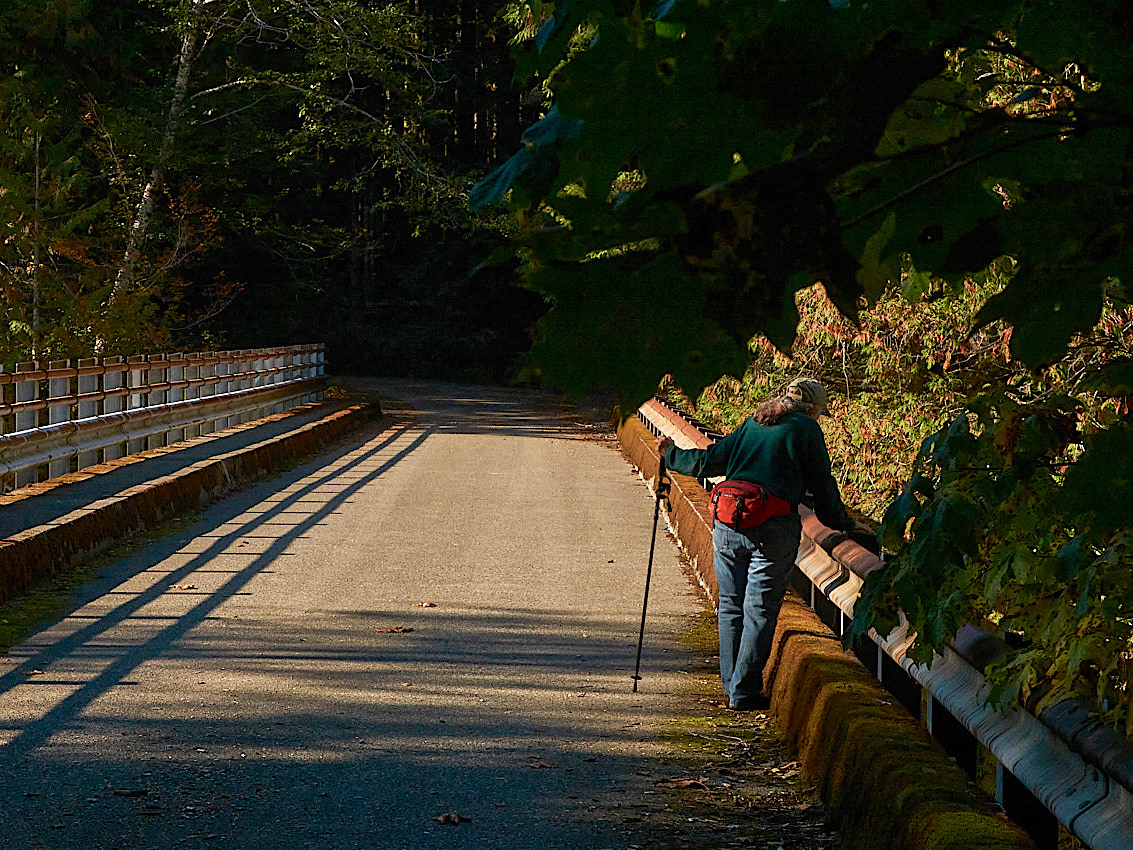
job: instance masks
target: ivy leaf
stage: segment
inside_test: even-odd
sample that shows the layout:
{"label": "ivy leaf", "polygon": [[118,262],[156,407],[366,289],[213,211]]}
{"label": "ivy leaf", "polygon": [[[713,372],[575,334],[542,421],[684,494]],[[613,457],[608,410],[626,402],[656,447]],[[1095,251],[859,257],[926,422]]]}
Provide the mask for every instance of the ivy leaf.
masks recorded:
{"label": "ivy leaf", "polygon": [[886,249],[896,230],[896,214],[890,213],[877,231],[866,242],[862,253],[859,259],[860,267],[856,276],[870,302],[875,302],[887,286],[900,277],[895,255]]}
{"label": "ivy leaf", "polygon": [[760,331],[782,350],[789,350],[798,324],[792,294],[817,279],[822,282],[829,298],[845,312],[852,313],[862,289],[857,277],[858,264],[841,243],[840,230],[832,206],[822,186],[800,173],[807,166],[785,163],[702,191],[686,211],[686,234],[679,244],[686,262],[707,281],[709,314],[739,340],[747,340]]}
{"label": "ivy leaf", "polygon": [[1093,327],[1101,316],[1103,301],[1103,287],[1089,268],[1040,269],[1021,264],[1012,280],[1002,292],[992,297],[977,315],[974,324],[977,329],[1000,318],[1016,328],[1011,340],[1011,353],[1034,369],[1051,363],[1064,353],[1073,335]]}
{"label": "ivy leaf", "polygon": [[923,82],[902,106],[894,111],[876,148],[875,154],[882,159],[898,156],[920,148],[938,146],[960,135],[967,128],[968,104],[972,98],[970,89],[958,81],[944,76],[939,76]]}
{"label": "ivy leaf", "polygon": [[661,254],[642,264],[637,257],[618,256],[581,263],[548,266],[530,275],[531,286],[549,295],[554,305],[544,319],[532,350],[528,374],[562,389],[574,398],[599,386],[618,390],[624,409],[631,411],[654,393],[661,378],[668,373],[691,395],[725,372],[740,373],[746,363],[746,354],[719,326],[703,317],[701,288],[671,254]]}
{"label": "ivy leaf", "polygon": [[[1077,63],[1093,75],[1112,81],[1116,88],[1133,76],[1133,49],[1127,37],[1129,26],[1128,14],[1121,4],[1112,0],[1058,0],[1057,10],[1040,4],[1028,5],[1016,29],[1017,48],[1048,70],[1060,71],[1069,63]],[[1126,31],[1119,36],[1114,32],[1122,29]]]}
{"label": "ivy leaf", "polygon": [[531,170],[533,163],[533,155],[528,147],[524,147],[475,185],[469,193],[469,209],[476,210],[502,201],[509,191]]}
{"label": "ivy leaf", "polygon": [[524,144],[539,147],[551,145],[562,140],[578,138],[581,132],[583,121],[566,117],[560,111],[558,105],[553,105],[548,111],[545,116],[534,123],[523,132],[521,140]]}
{"label": "ivy leaf", "polygon": [[1073,580],[1077,578],[1081,569],[1092,560],[1093,554],[1084,535],[1078,534],[1071,541],[1060,548],[1056,557],[1061,579],[1066,580]]}
{"label": "ivy leaf", "polygon": [[555,5],[553,14],[542,25],[534,37],[535,46],[541,51],[553,35],[561,29],[568,18],[571,9],[575,4],[576,0],[560,0]]}
{"label": "ivy leaf", "polygon": [[1133,429],[1117,427],[1092,436],[1087,443],[1085,453],[1067,470],[1063,488],[1055,503],[1069,516],[1092,515],[1090,526],[1100,531],[1127,527],[1129,523],[1129,506],[1133,501]]}
{"label": "ivy leaf", "polygon": [[1133,395],[1133,358],[1122,358],[1103,364],[1097,373],[1086,378],[1083,383],[1085,388],[1100,391],[1112,397]]}
{"label": "ivy leaf", "polygon": [[899,496],[886,508],[880,529],[881,543],[888,552],[897,552],[905,542],[905,530],[909,525],[909,520],[917,518],[921,515],[922,505],[918,495],[931,500],[934,488],[928,478],[919,474],[912,477]]}
{"label": "ivy leaf", "polygon": [[473,187],[469,196],[469,208],[475,210],[502,201],[510,190],[527,182],[535,185],[528,187],[528,195],[535,198],[542,198],[549,188],[551,176],[557,169],[557,164],[549,152],[563,142],[577,139],[582,130],[582,122],[562,115],[556,105],[551,108],[545,116],[526,129],[521,137],[524,147]]}

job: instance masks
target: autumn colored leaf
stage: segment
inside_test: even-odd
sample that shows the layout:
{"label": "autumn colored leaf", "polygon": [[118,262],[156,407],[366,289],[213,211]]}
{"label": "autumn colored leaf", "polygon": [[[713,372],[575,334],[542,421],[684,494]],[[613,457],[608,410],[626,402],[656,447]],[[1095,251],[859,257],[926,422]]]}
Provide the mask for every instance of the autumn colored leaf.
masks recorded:
{"label": "autumn colored leaf", "polygon": [[433,818],[432,820],[441,824],[457,826],[461,823],[470,822],[471,818],[455,811],[450,811]]}
{"label": "autumn colored leaf", "polygon": [[415,630],[411,627],[398,626],[400,627],[376,628],[373,631],[380,633],[395,633],[393,634],[409,633]]}
{"label": "autumn colored leaf", "polygon": [[695,779],[687,778],[672,778],[664,780],[659,780],[653,784],[658,787],[678,789],[685,788],[693,788],[706,791],[709,790],[707,783],[708,777],[700,777]]}

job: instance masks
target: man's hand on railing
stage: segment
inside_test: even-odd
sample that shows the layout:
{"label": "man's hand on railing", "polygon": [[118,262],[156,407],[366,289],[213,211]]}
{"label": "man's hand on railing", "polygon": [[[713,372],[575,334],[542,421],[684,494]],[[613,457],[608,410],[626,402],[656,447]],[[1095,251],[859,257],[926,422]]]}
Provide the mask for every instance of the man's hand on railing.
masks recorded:
{"label": "man's hand on railing", "polygon": [[849,539],[858,545],[875,555],[880,555],[880,548],[876,530],[871,524],[860,520],[856,520],[854,528],[848,534]]}

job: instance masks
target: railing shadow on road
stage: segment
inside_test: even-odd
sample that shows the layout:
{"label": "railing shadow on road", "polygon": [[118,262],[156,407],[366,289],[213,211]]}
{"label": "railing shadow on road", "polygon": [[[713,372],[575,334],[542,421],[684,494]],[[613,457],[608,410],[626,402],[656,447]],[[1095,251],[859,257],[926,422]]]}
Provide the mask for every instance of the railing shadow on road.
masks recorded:
{"label": "railing shadow on road", "polygon": [[[547,636],[594,633],[596,623],[572,620],[571,612],[491,609],[457,612],[427,611],[423,619],[434,627],[408,633],[380,633],[374,629],[403,627],[407,618],[381,611],[338,612],[331,617],[351,622],[334,633],[286,647],[288,636],[275,635],[247,645],[276,644],[282,648],[276,656],[218,653],[214,644],[195,650],[191,630],[211,617],[222,603],[242,593],[246,585],[287,551],[289,544],[326,518],[363,487],[391,469],[437,432],[433,427],[421,431],[397,426],[363,454],[349,457],[357,448],[351,444],[277,479],[277,489],[287,491],[253,518],[230,528],[231,523],[258,503],[256,496],[237,494],[210,510],[210,521],[225,530],[198,552],[184,553],[182,540],[160,540],[125,561],[118,573],[88,588],[84,601],[113,600],[112,607],[92,613],[74,612],[64,620],[73,630],[60,637],[43,633],[8,653],[19,662],[0,676],[0,696],[21,685],[61,687],[70,691],[42,714],[22,724],[0,723],[0,760],[10,762],[29,753],[65,727],[104,694],[128,681],[131,673],[147,661],[191,656],[203,662],[210,659],[254,671],[277,666],[280,679],[338,681],[348,691],[352,670],[333,671],[327,665],[379,664],[397,672],[428,656],[430,662],[459,669],[461,686],[496,693],[559,692],[582,703],[591,692],[584,678],[594,671],[587,659],[624,655],[626,691],[635,635],[627,633],[605,643],[596,636],[566,640]],[[178,592],[179,599],[198,599],[189,610],[174,616],[144,611],[240,539],[251,538],[267,524],[271,543],[212,592]],[[105,640],[107,632],[126,624],[149,623],[153,633],[136,645]],[[278,522],[317,491],[349,481],[321,502],[317,510],[300,509],[301,519]],[[103,666],[86,681],[60,682],[50,671],[71,665],[80,670]],[[153,568],[178,554],[188,557],[173,569],[159,571],[150,585],[136,590],[127,587],[133,577],[153,578]],[[389,450],[394,453],[371,471],[359,477],[359,465]],[[549,671],[575,681],[532,685]],[[393,692],[418,695],[396,674]],[[231,634],[254,628],[241,620],[228,624]],[[319,471],[303,487],[288,489],[312,474],[312,467]],[[513,679],[517,669],[531,674],[522,681]],[[291,637],[306,633],[308,626],[297,626]]]}
{"label": "railing shadow on road", "polygon": [[[6,773],[13,800],[4,809],[13,843],[38,826],[65,824],[70,846],[92,848],[198,846],[204,834],[228,838],[224,846],[288,850],[313,847],[404,848],[565,848],[627,846],[613,839],[595,843],[570,837],[572,832],[613,831],[607,821],[644,766],[635,746],[641,736],[637,720],[610,727],[602,693],[579,696],[568,689],[499,677],[474,668],[453,686],[441,689],[417,678],[405,685],[404,662],[417,652],[439,652],[433,663],[468,664],[476,660],[473,648],[431,645],[430,628],[373,639],[373,618],[344,611],[347,621],[331,629],[304,629],[304,644],[292,637],[273,659],[242,655],[213,658],[204,647],[184,646],[176,654],[217,663],[200,676],[252,674],[252,686],[237,690],[210,712],[197,696],[177,692],[129,718],[127,738],[121,723],[105,716],[84,718],[92,744],[80,750],[66,741],[27,752]],[[519,632],[547,625],[542,612],[527,612],[527,621],[500,610],[481,617],[458,615],[460,625],[472,635],[497,640],[501,624],[510,623],[516,637],[505,642],[531,667],[561,662],[569,647],[550,659]],[[472,819],[457,831],[432,820],[453,811]],[[557,627],[570,633],[584,624],[564,618]],[[357,668],[382,667],[376,678],[360,676]],[[617,698],[630,700],[628,675]],[[634,781],[647,788],[664,774]],[[311,691],[305,699],[294,698],[295,688]],[[330,676],[319,672],[330,664],[340,668]],[[343,639],[363,645],[342,651]],[[442,613],[435,626],[450,628]],[[261,832],[264,843],[246,843]],[[214,707],[217,693],[203,698]],[[592,653],[613,649],[591,645]]]}
{"label": "railing shadow on road", "polygon": [[[423,444],[434,431],[428,428],[369,473],[354,479],[301,521],[293,523],[287,531],[273,535],[273,542],[264,552],[255,556],[249,565],[234,573],[221,587],[139,645],[123,652],[96,676],[81,685],[49,711],[17,731],[0,750],[6,757],[35,748],[144,662],[163,654],[168,648],[211,615],[221,604],[239,593],[248,582],[286,551],[288,545],[343,504],[353,493],[382,475]],[[121,602],[89,624],[39,649],[35,637],[8,653],[26,658],[0,676],[0,695],[29,681],[30,675],[88,647],[99,636],[130,619],[239,538],[277,518],[318,489],[356,468],[358,463],[375,456],[409,433],[408,426],[399,428],[362,455],[340,468],[333,465],[354,450],[350,445],[316,460],[318,465],[332,470],[286,496],[252,519],[213,540],[204,551],[194,555],[178,568],[161,574],[158,581]],[[166,540],[157,542],[129,560],[128,573],[139,574],[176,553],[179,544]],[[238,495],[218,504],[212,520],[221,525],[249,509],[248,495]],[[282,489],[311,474],[309,466],[286,474],[277,482]],[[87,599],[107,594],[107,588],[94,585]]]}
{"label": "railing shadow on road", "polygon": [[[240,517],[259,502],[251,493],[237,494],[210,509],[210,520],[221,529],[202,551],[183,552],[181,540],[164,540],[129,559],[121,572],[89,593],[111,606],[68,617],[70,632],[35,638],[16,649],[23,660],[0,677],[0,696],[19,704],[11,689],[28,686],[50,693],[45,710],[26,700],[0,723],[0,775],[11,796],[0,847],[30,847],[47,822],[67,832],[69,847],[170,847],[224,828],[246,837],[266,830],[271,842],[228,846],[311,847],[560,847],[562,801],[570,799],[578,822],[602,817],[590,801],[619,792],[608,777],[634,775],[642,727],[657,723],[659,708],[630,691],[635,636],[624,622],[595,621],[572,611],[487,608],[390,611],[330,611],[324,624],[300,622],[283,634],[263,634],[274,626],[225,618],[226,651],[196,630],[305,533],[365,486],[401,462],[442,427],[397,426],[359,456],[351,445],[276,479],[281,497],[247,522]],[[196,596],[169,591],[241,538],[271,537],[271,544],[225,576],[219,589]],[[171,662],[190,676],[184,685],[138,705],[125,696],[151,662]],[[452,809],[473,816],[475,826],[457,834],[431,820]],[[333,825],[349,840],[321,844],[311,825]],[[105,591],[145,575],[153,584],[120,597]],[[649,693],[648,671],[664,663],[660,648],[647,651],[643,695]],[[410,844],[381,843],[393,829],[419,836]],[[407,675],[425,656],[441,676]],[[98,817],[70,817],[88,794]],[[159,600],[191,606],[175,613],[145,607]],[[129,641],[109,633],[120,625],[143,632]],[[179,552],[185,559],[170,570],[153,570]],[[378,466],[363,472],[363,459]]]}
{"label": "railing shadow on road", "polygon": [[[411,632],[375,632],[405,622],[410,613],[331,611],[331,626],[304,625],[291,634],[265,634],[268,625],[239,621],[226,643],[232,647],[279,645],[272,655],[234,650],[224,653],[190,635],[162,655],[194,671],[194,681],[120,717],[106,710],[83,717],[84,738],[53,740],[48,747],[19,747],[18,758],[3,757],[7,789],[13,793],[5,811],[12,848],[39,825],[64,823],[72,847],[171,847],[208,834],[228,836],[227,846],[296,850],[313,846],[375,848],[582,848],[626,846],[625,842],[571,838],[572,833],[613,832],[607,821],[632,789],[648,788],[667,773],[638,778],[652,766],[640,758],[639,742],[658,725],[660,708],[648,698],[649,674],[640,695],[631,694],[633,639],[623,623],[596,623],[569,611],[499,609],[450,611],[417,612]],[[434,823],[433,818],[455,811],[472,819],[459,833]],[[415,673],[423,655],[432,667],[446,667],[443,682]],[[266,828],[272,837],[267,843],[242,843]],[[83,814],[83,798],[94,817],[62,817],[59,812]],[[197,678],[213,687],[191,688]]]}

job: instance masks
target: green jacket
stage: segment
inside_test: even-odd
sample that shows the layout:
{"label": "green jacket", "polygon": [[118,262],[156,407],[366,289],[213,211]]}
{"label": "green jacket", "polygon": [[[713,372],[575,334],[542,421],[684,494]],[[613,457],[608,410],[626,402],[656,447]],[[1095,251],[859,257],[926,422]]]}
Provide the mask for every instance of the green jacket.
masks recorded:
{"label": "green jacket", "polygon": [[673,471],[700,478],[722,475],[727,479],[737,479],[763,485],[774,495],[797,506],[807,491],[813,494],[816,515],[823,524],[838,530],[851,530],[855,526],[843,503],[831,471],[831,463],[823,434],[816,420],[802,413],[794,412],[786,415],[775,425],[761,425],[749,417],[732,433],[705,449],[681,449],[670,446],[665,455],[666,465]]}

